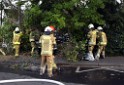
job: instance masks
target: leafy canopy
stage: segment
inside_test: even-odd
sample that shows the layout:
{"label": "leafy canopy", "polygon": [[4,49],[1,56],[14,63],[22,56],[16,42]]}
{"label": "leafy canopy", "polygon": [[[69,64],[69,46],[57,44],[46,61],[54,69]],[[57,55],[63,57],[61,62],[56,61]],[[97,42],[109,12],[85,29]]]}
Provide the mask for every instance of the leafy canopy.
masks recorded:
{"label": "leafy canopy", "polygon": [[100,8],[104,8],[104,4],[105,0],[85,0],[85,2],[82,1],[84,0],[42,0],[42,4],[38,6],[38,1],[32,0],[32,2],[33,4],[31,9],[30,10],[26,10],[25,15],[26,16],[24,20],[27,27],[28,26],[32,26],[41,25],[39,26],[44,27],[48,25],[54,25],[55,27],[62,28],[69,28],[78,29],[83,27],[90,23],[104,24],[105,22],[102,15],[97,11]]}

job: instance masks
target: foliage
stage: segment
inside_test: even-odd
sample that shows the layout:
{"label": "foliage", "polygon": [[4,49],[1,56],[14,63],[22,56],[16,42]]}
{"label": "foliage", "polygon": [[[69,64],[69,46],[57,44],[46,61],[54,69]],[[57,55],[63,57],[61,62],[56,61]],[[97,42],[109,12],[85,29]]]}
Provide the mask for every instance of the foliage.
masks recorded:
{"label": "foliage", "polygon": [[[97,11],[98,8],[104,8],[104,0],[100,1],[101,0],[90,0],[87,4],[86,3],[87,7],[84,5],[82,4],[81,6],[80,3],[81,3],[80,0],[68,0],[70,1],[64,0],[58,0],[54,1],[54,0],[53,1],[49,0],[45,1],[47,0],[42,0],[42,3],[39,7],[36,2],[33,5],[31,9],[26,11],[25,14],[25,16],[29,16],[24,18],[26,19],[24,20],[27,25],[39,25],[39,23],[40,21],[41,26],[44,27],[48,25],[53,25],[58,28],[62,28],[66,27],[71,29],[74,28],[72,29],[77,29],[82,28],[82,27],[87,25],[87,24],[92,22],[93,23],[104,24],[103,16],[100,15]],[[38,23],[34,23],[37,22],[38,22]],[[39,16],[40,15],[42,16]]]}
{"label": "foliage", "polygon": [[102,15],[103,13],[104,18],[106,21],[106,23],[105,30],[107,34],[108,40],[107,52],[110,54],[115,54],[116,52],[116,55],[123,55],[124,53],[124,41],[123,43],[124,39],[124,32],[123,34],[124,28],[123,30],[124,26],[124,17],[123,19],[124,15],[124,12],[121,10],[123,10],[123,6],[119,4],[112,0],[111,0],[107,2],[106,1],[106,5],[104,9]]}
{"label": "foliage", "polygon": [[41,5],[37,5],[39,0],[35,1],[36,0],[32,0],[32,6],[30,10],[28,8],[25,12],[24,16],[24,23],[27,28],[36,28],[40,30],[43,30],[43,28],[49,25],[52,25],[56,27],[54,28],[60,28],[56,30],[58,30],[63,29],[68,31],[71,36],[72,37],[76,39],[76,41],[80,41],[84,40],[86,31],[83,31],[88,27],[86,26],[90,23],[104,24],[105,22],[102,15],[96,10],[100,8],[103,9],[104,7],[104,2],[107,0],[90,0],[84,4],[81,3],[81,0],[55,0],[57,1],[51,0],[42,0],[42,4]]}
{"label": "foliage", "polygon": [[[107,34],[108,39],[107,52],[111,54],[117,53],[120,54],[124,54],[124,32],[123,34],[124,28],[124,3],[120,4],[116,3],[116,0],[55,0],[42,0],[42,4],[38,6],[38,2],[41,0],[29,0],[33,3],[32,4],[31,8],[24,11],[24,28],[33,28],[44,31],[43,30],[45,26],[52,25],[56,27],[54,28],[59,28],[56,30],[64,30],[68,31],[71,37],[71,39],[74,39],[73,44],[72,42],[68,43],[75,46],[72,47],[68,45],[65,45],[69,48],[68,49],[64,49],[68,51],[67,56],[69,56],[73,54],[73,52],[76,57],[78,54],[80,46],[81,48],[79,41],[82,41],[83,45],[85,44],[85,38],[87,31],[87,26],[90,22],[91,23],[95,24],[95,27],[99,25],[104,26],[104,29]],[[3,28],[5,29],[3,31],[1,28],[0,34],[1,36],[5,36],[8,41],[12,40],[11,39],[11,36],[10,38],[12,32],[7,32],[11,30],[12,30],[12,26],[10,23],[6,23]],[[8,16],[13,17],[13,11],[11,11],[12,13]],[[28,34],[24,38],[24,40],[27,40]],[[21,2],[17,4],[19,4],[20,5],[25,4]],[[69,49],[73,49],[72,51]],[[85,1],[87,2],[82,2]]]}
{"label": "foliage", "polygon": [[63,56],[65,56],[68,61],[71,61],[76,62],[77,61],[77,57],[78,53],[75,47],[75,44],[77,47],[76,43],[72,42],[74,43],[70,42],[72,43],[64,43],[63,48],[63,54],[64,52]]}
{"label": "foliage", "polygon": [[14,25],[10,24],[7,19],[5,20],[4,21],[4,27],[3,25],[0,29],[0,40],[2,40],[3,36],[6,40],[6,42],[11,42],[12,36],[12,32],[9,32],[13,30]]}
{"label": "foliage", "polygon": [[71,61],[76,62],[78,60],[80,60],[80,57],[81,59],[85,52],[85,41],[83,41],[77,42],[77,41],[73,39],[72,38],[70,42],[67,42],[62,45],[63,49],[63,54],[64,52],[63,56],[65,56],[68,61]]}
{"label": "foliage", "polygon": [[25,12],[24,21],[24,26],[26,26],[28,28],[32,27],[36,27],[40,25],[40,20],[41,18],[40,17],[42,12],[39,8],[38,6],[36,6],[32,7],[30,10],[26,10]]}
{"label": "foliage", "polygon": [[7,52],[5,53],[11,53],[12,51],[12,42],[11,44],[12,40],[12,32],[14,25],[10,24],[8,21],[8,19],[6,19],[4,20],[4,24],[0,29],[0,40],[1,44],[0,45],[2,45],[3,41],[7,46],[7,48],[3,49]]}
{"label": "foliage", "polygon": [[23,34],[22,38],[21,39],[21,51],[24,51],[22,52],[27,51],[25,52],[30,51],[31,48],[29,40],[29,35],[27,34]]}

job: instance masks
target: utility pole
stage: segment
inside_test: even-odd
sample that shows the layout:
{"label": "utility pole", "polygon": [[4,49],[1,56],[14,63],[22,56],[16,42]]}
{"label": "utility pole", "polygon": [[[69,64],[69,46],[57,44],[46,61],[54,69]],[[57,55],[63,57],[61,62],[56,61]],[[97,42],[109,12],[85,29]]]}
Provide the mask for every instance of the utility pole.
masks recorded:
{"label": "utility pole", "polygon": [[[21,7],[19,3],[18,8],[18,18],[19,24],[19,28],[22,29],[22,18],[21,11]],[[18,1],[20,2],[21,0]]]}
{"label": "utility pole", "polygon": [[3,6],[3,2],[2,4],[3,0],[0,0],[1,8],[1,27],[2,25],[2,18],[3,12],[2,14]]}

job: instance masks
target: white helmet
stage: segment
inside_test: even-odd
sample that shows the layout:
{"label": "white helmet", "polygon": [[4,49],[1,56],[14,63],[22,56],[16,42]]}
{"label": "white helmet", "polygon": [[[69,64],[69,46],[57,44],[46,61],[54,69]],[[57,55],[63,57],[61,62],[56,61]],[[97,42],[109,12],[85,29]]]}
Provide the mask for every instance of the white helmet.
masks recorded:
{"label": "white helmet", "polygon": [[19,27],[16,27],[15,29],[16,33],[18,31],[20,31]]}
{"label": "white helmet", "polygon": [[104,29],[100,26],[98,26],[97,29],[97,30],[101,31],[99,30],[103,30]]}
{"label": "white helmet", "polygon": [[88,27],[90,29],[94,28],[94,25],[93,24],[89,24]]}
{"label": "white helmet", "polygon": [[53,30],[49,27],[51,26],[47,26],[44,30],[45,31],[51,31]]}

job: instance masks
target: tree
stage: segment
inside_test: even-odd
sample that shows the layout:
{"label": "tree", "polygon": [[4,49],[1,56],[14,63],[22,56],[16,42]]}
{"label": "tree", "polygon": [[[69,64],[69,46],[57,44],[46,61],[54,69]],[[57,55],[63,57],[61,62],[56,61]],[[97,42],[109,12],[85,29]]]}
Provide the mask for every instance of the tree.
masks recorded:
{"label": "tree", "polygon": [[123,19],[124,15],[122,2],[121,4],[120,4],[115,1],[117,0],[110,0],[105,3],[105,8],[101,11],[101,15],[102,13],[106,22],[106,25],[105,30],[107,34],[108,38],[108,44],[107,49],[108,53],[115,54],[115,53],[117,54],[118,52],[118,56],[119,55],[124,53],[123,47],[124,49],[124,42],[123,44],[124,38],[124,32],[123,34],[124,28],[123,30],[124,26],[124,17]]}
{"label": "tree", "polygon": [[[98,8],[104,8],[104,0],[100,1],[101,0],[88,0],[90,1],[86,2],[86,5],[80,4],[83,3],[79,0],[55,0],[57,1],[51,0],[42,0],[42,4],[40,5],[41,6],[36,6],[38,2],[36,4],[36,1],[34,6],[32,6],[31,10],[38,11],[39,13],[38,8],[39,7],[39,10],[43,11],[41,13],[40,11],[41,15],[41,18],[40,23],[41,21],[41,26],[46,26],[52,24],[56,26],[57,27],[62,28],[64,27],[78,29],[76,28],[81,28],[89,23],[93,23],[104,24],[104,20],[101,18],[104,17],[100,15],[97,11]],[[34,15],[36,15],[32,17],[32,20],[29,19],[29,21],[33,22],[36,18],[37,19],[39,20],[37,16],[37,11]],[[32,11],[28,11],[28,14],[32,14]],[[37,9],[35,9],[36,7],[37,7]],[[87,4],[87,8],[86,6]],[[38,16],[39,14],[38,12]],[[30,18],[30,15],[29,16]]]}
{"label": "tree", "polygon": [[[124,24],[124,17],[123,19],[124,13],[124,7],[123,3],[119,4],[118,4],[116,0],[108,0],[110,1],[104,0],[30,0],[31,2],[32,3],[30,8],[27,7],[27,9],[23,11],[24,15],[24,27],[27,28],[33,28],[44,31],[43,30],[46,26],[51,25],[55,26],[57,29],[58,30],[63,30],[69,32],[72,36],[74,38],[78,41],[83,39],[85,35],[87,30],[87,26],[90,22],[91,23],[95,24],[95,28],[98,24],[99,25],[105,26],[105,30],[107,34],[109,42],[108,45],[108,51],[109,53],[113,51],[114,52],[118,51],[118,52],[124,48],[123,38],[124,36],[123,30]],[[26,4],[24,3],[27,1],[20,3],[20,5]],[[41,5],[40,3],[39,5],[39,1],[42,1]],[[119,50],[117,50],[115,46],[117,46]],[[114,35],[116,36],[111,36]]]}

